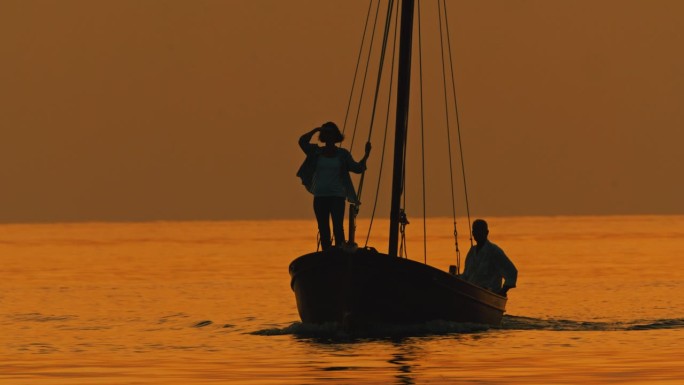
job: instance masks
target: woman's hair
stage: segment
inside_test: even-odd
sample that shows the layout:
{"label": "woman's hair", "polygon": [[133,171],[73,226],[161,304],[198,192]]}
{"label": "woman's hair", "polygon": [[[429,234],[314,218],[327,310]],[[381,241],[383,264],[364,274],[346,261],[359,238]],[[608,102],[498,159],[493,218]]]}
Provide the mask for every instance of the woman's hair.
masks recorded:
{"label": "woman's hair", "polygon": [[321,130],[319,134],[319,140],[322,142],[326,142],[329,134],[332,140],[336,143],[342,142],[344,139],[344,135],[340,131],[337,125],[333,122],[326,122],[321,126]]}

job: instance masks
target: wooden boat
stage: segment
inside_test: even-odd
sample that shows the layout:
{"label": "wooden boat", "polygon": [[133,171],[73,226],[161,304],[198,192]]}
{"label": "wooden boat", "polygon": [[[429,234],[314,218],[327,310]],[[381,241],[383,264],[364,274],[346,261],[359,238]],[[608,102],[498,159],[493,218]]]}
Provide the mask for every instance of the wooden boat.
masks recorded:
{"label": "wooden boat", "polygon": [[371,249],[359,249],[351,253],[335,248],[325,252],[316,252],[299,257],[290,264],[290,271],[292,288],[295,294],[300,317],[304,323],[319,323],[334,322],[347,326],[354,326],[378,324],[414,324],[434,320],[442,320],[499,325],[505,309],[506,298],[471,284],[449,273],[419,262],[387,255]]}
{"label": "wooden boat", "polygon": [[[339,248],[304,255],[294,260],[290,265],[291,287],[294,292],[300,317],[304,323],[326,323],[331,322],[353,327],[374,324],[413,324],[439,320],[497,325],[501,322],[507,299],[488,290],[475,286],[453,274],[422,263],[403,258],[397,256],[400,223],[403,213],[399,204],[403,188],[404,153],[407,127],[414,0],[403,0],[401,4],[401,15],[399,53],[399,71],[397,81],[397,97],[392,196],[388,254],[381,253],[372,248],[361,248],[350,250]],[[350,208],[350,240],[354,235],[354,215],[356,207]]]}

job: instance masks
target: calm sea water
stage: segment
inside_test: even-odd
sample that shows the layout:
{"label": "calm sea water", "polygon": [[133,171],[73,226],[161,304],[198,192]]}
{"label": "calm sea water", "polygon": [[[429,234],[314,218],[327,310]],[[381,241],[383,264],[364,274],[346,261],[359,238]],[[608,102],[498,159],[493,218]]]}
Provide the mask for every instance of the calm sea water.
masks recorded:
{"label": "calm sea water", "polygon": [[[0,226],[0,384],[328,384],[470,384],[683,384],[684,380],[684,216],[629,216],[625,217],[567,217],[489,218],[492,241],[500,245],[519,268],[519,287],[510,292],[507,313],[500,328],[439,322],[386,330],[378,335],[349,335],[327,326],[316,327],[299,323],[294,297],[289,285],[288,264],[294,258],[315,248],[314,221],[178,222],[119,224],[98,223]],[[428,263],[446,270],[455,261],[451,220],[428,220]],[[423,260],[422,225],[418,219],[409,226],[408,252],[412,259]],[[369,244],[386,250],[385,223],[380,222]],[[464,254],[469,244],[465,237],[459,241]],[[366,223],[359,223],[359,232],[365,235]]]}

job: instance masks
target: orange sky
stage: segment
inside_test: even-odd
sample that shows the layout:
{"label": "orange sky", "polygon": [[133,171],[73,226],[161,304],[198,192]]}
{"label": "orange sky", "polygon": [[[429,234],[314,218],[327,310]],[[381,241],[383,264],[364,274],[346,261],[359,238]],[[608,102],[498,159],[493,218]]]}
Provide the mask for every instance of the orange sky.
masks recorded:
{"label": "orange sky", "polygon": [[[311,198],[294,175],[303,157],[296,143],[299,135],[328,120],[343,122],[368,3],[360,0],[150,1],[127,0],[77,1],[3,0],[0,4],[0,181],[0,222],[273,218],[313,218]],[[676,0],[604,0],[506,1],[448,0],[472,214],[477,215],[636,214],[684,214],[684,150],[684,108],[683,2]],[[444,137],[428,133],[428,215],[449,215],[448,174],[442,173]],[[420,216],[420,176],[409,167],[409,214]],[[381,145],[381,129],[375,129],[368,180],[376,179]],[[367,182],[362,216],[368,215],[374,182]],[[443,127],[431,116],[425,120],[441,135]],[[378,210],[386,213],[389,200],[383,196]],[[423,0],[426,18],[435,2]],[[425,21],[426,38],[435,23]],[[426,81],[435,77],[435,71],[426,71]],[[361,146],[352,150],[359,159]]]}

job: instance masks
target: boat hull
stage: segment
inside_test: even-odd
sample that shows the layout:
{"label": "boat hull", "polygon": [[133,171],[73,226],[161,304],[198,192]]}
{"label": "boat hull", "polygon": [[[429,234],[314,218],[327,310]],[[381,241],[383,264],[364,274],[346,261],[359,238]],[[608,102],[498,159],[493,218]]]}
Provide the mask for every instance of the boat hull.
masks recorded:
{"label": "boat hull", "polygon": [[329,251],[306,254],[296,259],[290,264],[291,286],[294,291],[300,316],[304,323],[321,323],[334,322],[347,325],[384,324],[412,324],[435,320],[440,320],[498,325],[501,321],[505,310],[506,298],[471,284],[453,275],[425,264],[406,259],[388,256],[371,249],[360,249],[352,253],[333,248]]}

